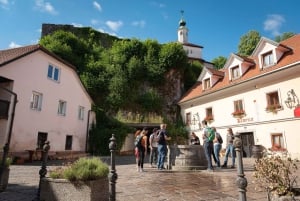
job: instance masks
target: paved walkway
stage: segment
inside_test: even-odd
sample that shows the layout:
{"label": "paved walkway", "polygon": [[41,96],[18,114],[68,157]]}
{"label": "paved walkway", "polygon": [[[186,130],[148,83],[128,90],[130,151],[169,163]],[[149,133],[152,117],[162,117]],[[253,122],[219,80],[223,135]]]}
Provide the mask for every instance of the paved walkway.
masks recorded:
{"label": "paved walkway", "polygon": [[[147,162],[145,165],[145,172],[136,172],[135,160],[133,156],[123,156],[121,157],[116,157],[116,171],[118,175],[116,186],[116,200],[119,201],[210,201],[214,200],[231,201],[239,200],[239,194],[235,182],[237,175],[237,169],[220,169],[213,172],[207,172],[206,170],[198,171],[171,171],[167,170],[159,171],[155,168],[151,168]],[[11,165],[9,184],[6,190],[0,194],[0,201],[31,201],[35,199],[37,192],[39,180],[39,171],[41,166],[40,161],[23,165]],[[265,192],[256,190],[252,175],[254,159],[245,158],[243,160],[246,178],[248,182],[247,193],[247,201],[256,201],[267,200]],[[61,162],[53,161],[49,161],[48,171],[58,165]],[[111,158],[103,158],[104,161],[109,162]]]}

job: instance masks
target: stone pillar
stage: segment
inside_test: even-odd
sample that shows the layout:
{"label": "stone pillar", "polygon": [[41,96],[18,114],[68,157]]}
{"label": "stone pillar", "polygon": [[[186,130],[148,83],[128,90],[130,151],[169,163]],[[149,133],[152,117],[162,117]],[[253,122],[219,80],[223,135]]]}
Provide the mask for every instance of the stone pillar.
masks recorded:
{"label": "stone pillar", "polygon": [[237,169],[238,177],[236,180],[236,184],[238,188],[239,194],[239,201],[246,201],[246,195],[247,179],[243,176],[245,176],[243,168],[242,151],[242,142],[241,137],[239,133],[236,133],[234,136],[234,140],[233,144],[235,148],[236,153],[237,165]]}
{"label": "stone pillar", "polygon": [[111,201],[115,201],[116,199],[116,189],[115,187],[117,178],[118,178],[115,168],[115,158],[116,144],[116,140],[114,136],[114,134],[112,134],[112,137],[110,139],[109,147],[111,154],[111,168],[109,176],[109,183],[110,181],[109,190],[109,200]]}

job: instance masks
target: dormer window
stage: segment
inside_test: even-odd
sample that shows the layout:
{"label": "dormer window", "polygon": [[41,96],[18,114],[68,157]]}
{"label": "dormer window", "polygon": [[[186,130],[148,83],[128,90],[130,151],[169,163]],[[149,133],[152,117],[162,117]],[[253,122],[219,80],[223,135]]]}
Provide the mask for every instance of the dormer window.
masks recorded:
{"label": "dormer window", "polygon": [[239,66],[235,66],[230,69],[231,77],[232,79],[236,79],[240,77],[240,71]]}
{"label": "dormer window", "polygon": [[203,84],[205,90],[206,89],[207,89],[211,87],[210,80],[210,78],[205,79],[203,82],[204,82],[204,86]]}
{"label": "dormer window", "polygon": [[271,50],[270,52],[268,52],[262,55],[263,65],[263,67],[266,67],[274,64],[274,56]]}

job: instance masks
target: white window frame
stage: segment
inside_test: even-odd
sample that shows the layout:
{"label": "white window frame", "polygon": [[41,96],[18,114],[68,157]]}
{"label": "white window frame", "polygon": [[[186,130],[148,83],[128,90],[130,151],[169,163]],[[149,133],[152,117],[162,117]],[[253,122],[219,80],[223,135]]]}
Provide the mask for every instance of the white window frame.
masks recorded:
{"label": "white window frame", "polygon": [[85,108],[83,106],[79,106],[78,109],[78,119],[80,120],[84,120],[84,114]]}
{"label": "white window frame", "polygon": [[211,79],[209,78],[207,78],[203,80],[203,89],[209,89],[211,86]]}
{"label": "white window frame", "polygon": [[33,110],[41,111],[42,107],[42,102],[43,94],[35,91],[33,91],[31,96],[30,107]]}
{"label": "white window frame", "polygon": [[[61,81],[60,80],[61,69],[51,64],[48,65],[47,73],[47,77],[52,80],[57,82]],[[51,71],[50,69],[51,67]]]}
{"label": "white window frame", "polygon": [[232,80],[235,79],[239,78],[240,76],[240,67],[239,66],[235,66],[231,68],[230,67],[230,71]]}
{"label": "white window frame", "polygon": [[274,61],[275,58],[274,57],[273,51],[269,51],[269,52],[262,54],[262,59],[263,67],[267,67],[273,65],[274,65],[275,62]]}
{"label": "white window frame", "polygon": [[65,116],[66,116],[66,112],[67,102],[62,100],[59,100],[58,107],[58,115]]}

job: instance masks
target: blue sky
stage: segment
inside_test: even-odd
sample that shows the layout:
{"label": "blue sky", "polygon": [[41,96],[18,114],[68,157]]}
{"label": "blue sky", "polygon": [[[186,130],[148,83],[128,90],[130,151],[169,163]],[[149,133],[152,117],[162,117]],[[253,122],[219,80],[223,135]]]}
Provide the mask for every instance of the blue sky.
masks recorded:
{"label": "blue sky", "polygon": [[124,0],[10,0],[0,0],[0,22],[1,26],[0,35],[0,49],[5,49],[38,43],[41,33],[41,28],[43,23],[63,24],[70,24],[80,27],[91,27],[98,31],[105,32],[123,38],[136,38],[141,40],[154,39],[161,43],[177,41],[177,35],[178,23],[181,17],[181,10],[185,11],[183,15],[189,30],[189,42],[195,44],[203,46],[203,59],[210,61],[219,56],[223,56],[228,58],[231,53],[237,52],[240,37],[252,30],[256,30],[263,36],[272,39],[277,35],[286,32],[300,33],[300,14],[297,0],[253,0],[249,1],[237,0]]}

